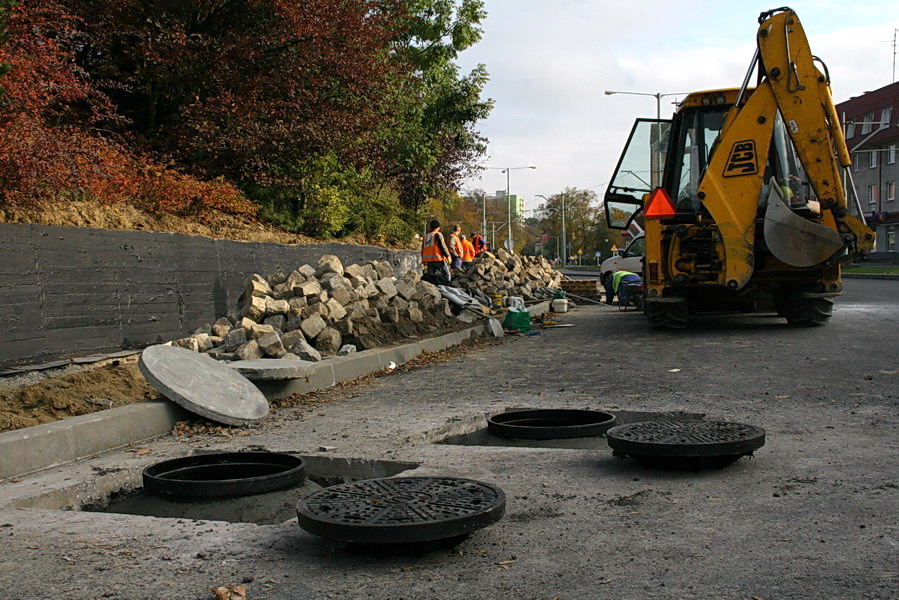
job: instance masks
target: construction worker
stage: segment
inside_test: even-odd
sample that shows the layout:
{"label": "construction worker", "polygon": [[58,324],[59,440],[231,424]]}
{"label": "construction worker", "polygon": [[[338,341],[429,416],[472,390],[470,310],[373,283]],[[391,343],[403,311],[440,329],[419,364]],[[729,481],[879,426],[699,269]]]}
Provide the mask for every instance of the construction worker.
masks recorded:
{"label": "construction worker", "polygon": [[632,281],[643,281],[640,275],[627,271],[615,271],[612,275],[607,277],[605,281],[605,287],[606,303],[612,305],[614,296],[618,294],[620,302],[626,302],[627,300],[625,292],[626,284]]}
{"label": "construction worker", "polygon": [[447,267],[447,261],[450,256],[450,252],[445,242],[443,235],[440,231],[440,222],[434,218],[429,225],[429,231],[425,236],[422,243],[421,258],[426,274],[438,279],[445,279],[447,283],[451,278],[450,273]]}
{"label": "construction worker", "polygon": [[463,249],[462,260],[462,264],[463,268],[467,268],[471,263],[475,255],[475,250],[473,245],[471,241],[464,235],[460,235],[460,239]]}
{"label": "construction worker", "polygon": [[453,230],[449,237],[448,244],[451,260],[451,266],[454,271],[462,267],[463,248],[460,237],[461,226],[458,223],[453,226]]}
{"label": "construction worker", "polygon": [[472,232],[471,237],[471,241],[474,248],[475,256],[487,250],[487,243],[485,237],[479,233]]}

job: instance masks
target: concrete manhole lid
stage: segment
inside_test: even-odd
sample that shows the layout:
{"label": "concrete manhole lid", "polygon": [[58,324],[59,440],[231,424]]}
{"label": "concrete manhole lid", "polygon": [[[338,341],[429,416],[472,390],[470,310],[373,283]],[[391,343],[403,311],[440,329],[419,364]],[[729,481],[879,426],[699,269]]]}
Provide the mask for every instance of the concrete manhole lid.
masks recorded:
{"label": "concrete manhole lid", "polygon": [[305,465],[302,458],[288,454],[268,452],[234,452],[202,454],[163,461],[145,468],[142,473],[144,490],[152,495],[174,499],[196,500],[238,497],[266,493],[299,485],[306,477]]}
{"label": "concrete manhole lid", "polygon": [[337,541],[367,544],[403,544],[441,540],[463,536],[500,520],[504,513],[506,500],[504,492],[496,486],[469,479],[439,477],[401,477],[364,480],[325,488],[306,497],[297,504],[298,523],[307,532]]}
{"label": "concrete manhole lid", "polygon": [[765,430],[755,426],[731,422],[699,421],[647,421],[622,425],[609,429],[606,434],[608,444],[618,456],[628,455],[647,465],[661,468],[684,469],[720,468],[746,455],[750,455],[765,444]]}
{"label": "concrete manhole lid", "polygon": [[262,392],[252,383],[238,372],[207,356],[182,348],[157,344],[143,350],[139,362],[139,368],[149,383],[166,397],[188,410],[207,418],[230,425],[242,425],[259,420],[268,413],[269,404]]}
{"label": "concrete manhole lid", "polygon": [[488,431],[501,437],[519,439],[562,439],[597,436],[601,435],[614,425],[616,418],[613,414],[601,411],[566,409],[533,409],[509,411],[487,418]]}

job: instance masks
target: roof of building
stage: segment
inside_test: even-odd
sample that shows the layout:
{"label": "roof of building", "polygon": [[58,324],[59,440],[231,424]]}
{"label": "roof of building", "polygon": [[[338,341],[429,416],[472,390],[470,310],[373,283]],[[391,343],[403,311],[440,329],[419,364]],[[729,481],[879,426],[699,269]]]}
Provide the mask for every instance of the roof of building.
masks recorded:
{"label": "roof of building", "polygon": [[[837,112],[844,124],[856,123],[852,137],[847,137],[847,144],[851,150],[863,141],[865,146],[871,145],[875,146],[899,138],[899,86],[899,82],[895,82],[886,86],[849,99],[836,105]],[[876,131],[881,120],[884,108],[891,108],[890,126],[864,140],[866,136]],[[874,122],[868,134],[862,134],[862,125],[866,120]]]}

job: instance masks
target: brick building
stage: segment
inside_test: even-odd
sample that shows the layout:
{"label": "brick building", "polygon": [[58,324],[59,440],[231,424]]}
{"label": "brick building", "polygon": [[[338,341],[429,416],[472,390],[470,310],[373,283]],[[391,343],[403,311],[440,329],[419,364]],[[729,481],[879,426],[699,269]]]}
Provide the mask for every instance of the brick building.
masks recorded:
{"label": "brick building", "polygon": [[844,125],[846,141],[853,161],[851,173],[866,222],[877,232],[875,251],[880,257],[885,253],[892,253],[895,259],[897,248],[897,231],[899,227],[899,202],[896,198],[896,183],[899,178],[899,164],[897,160],[897,146],[899,142],[899,81],[853,98],[836,105],[837,112]]}

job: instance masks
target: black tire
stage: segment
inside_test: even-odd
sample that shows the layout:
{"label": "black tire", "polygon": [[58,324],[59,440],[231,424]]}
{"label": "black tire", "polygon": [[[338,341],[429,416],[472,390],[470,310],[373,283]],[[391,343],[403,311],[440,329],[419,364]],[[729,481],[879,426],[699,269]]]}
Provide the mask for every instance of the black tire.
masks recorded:
{"label": "black tire", "polygon": [[687,320],[687,306],[686,302],[669,303],[651,302],[644,303],[644,312],[649,322],[650,327],[657,329],[682,329],[686,328]]}
{"label": "black tire", "polygon": [[827,298],[807,298],[795,293],[783,293],[776,298],[776,308],[778,315],[785,317],[789,325],[797,327],[806,327],[826,324],[832,315],[832,301]]}

